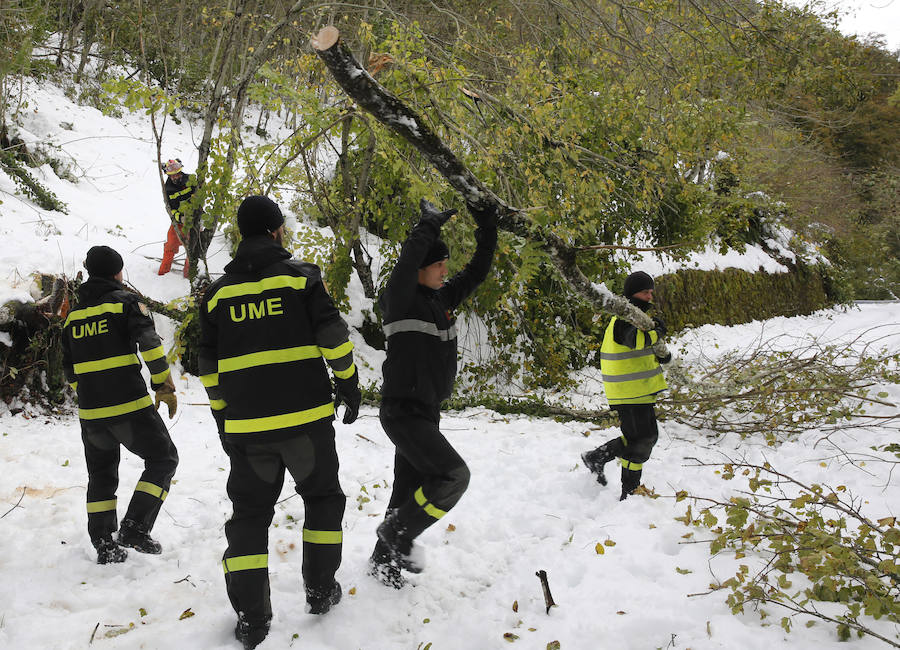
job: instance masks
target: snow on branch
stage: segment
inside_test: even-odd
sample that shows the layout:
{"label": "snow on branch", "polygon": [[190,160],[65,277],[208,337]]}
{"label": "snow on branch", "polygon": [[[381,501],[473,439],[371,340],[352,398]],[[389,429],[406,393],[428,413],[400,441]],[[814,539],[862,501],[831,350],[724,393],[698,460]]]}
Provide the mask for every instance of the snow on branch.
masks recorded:
{"label": "snow on branch", "polygon": [[[397,97],[376,81],[355,59],[353,55],[341,41],[339,31],[334,26],[326,26],[311,39],[312,48],[326,66],[342,89],[362,108],[417,149],[462,197],[470,205],[477,209],[495,205],[498,210],[498,227],[528,240],[538,240],[572,290],[584,298],[598,310],[613,314],[644,330],[654,328],[651,319],[620,296],[597,290],[576,264],[576,250],[549,230],[541,230],[528,219],[525,212],[507,205],[479,180],[423,120]],[[669,353],[661,340],[655,347],[656,355],[662,357]]]}

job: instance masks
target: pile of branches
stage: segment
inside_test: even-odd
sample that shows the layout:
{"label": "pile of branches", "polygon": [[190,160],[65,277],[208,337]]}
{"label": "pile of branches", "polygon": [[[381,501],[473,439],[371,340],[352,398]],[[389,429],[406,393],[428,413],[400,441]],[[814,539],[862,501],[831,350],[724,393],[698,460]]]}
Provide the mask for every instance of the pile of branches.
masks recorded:
{"label": "pile of branches", "polygon": [[744,613],[747,606],[755,608],[763,619],[769,614],[764,606],[773,606],[790,613],[781,619],[781,627],[790,632],[796,614],[835,623],[840,640],[848,640],[853,633],[875,637],[891,646],[900,648],[900,644],[873,619],[900,624],[900,529],[896,516],[869,519],[861,510],[862,499],[854,497],[844,485],[807,484],[769,465],[744,462],[706,463],[697,460],[697,466],[717,467],[724,481],[746,476],[749,489],[741,490],[727,500],[677,493],[675,499],[692,501],[683,517],[676,518],[687,526],[707,529],[714,536],[701,542],[709,543],[711,555],[733,550],[735,559],[747,558],[732,577],[710,584],[711,591],[728,590],[727,603],[735,614]]}
{"label": "pile of branches", "polygon": [[845,343],[822,344],[814,338],[801,340],[785,335],[755,341],[751,348],[724,353],[716,358],[705,358],[689,366],[677,362],[668,367],[666,374],[671,390],[667,397],[659,401],[661,416],[697,429],[719,434],[736,433],[743,438],[760,435],[772,446],[810,430],[821,430],[826,437],[835,431],[877,423],[881,427],[900,420],[895,404],[886,400],[888,393],[878,388],[881,384],[900,383],[900,354],[877,348],[880,338],[871,336],[870,330]]}

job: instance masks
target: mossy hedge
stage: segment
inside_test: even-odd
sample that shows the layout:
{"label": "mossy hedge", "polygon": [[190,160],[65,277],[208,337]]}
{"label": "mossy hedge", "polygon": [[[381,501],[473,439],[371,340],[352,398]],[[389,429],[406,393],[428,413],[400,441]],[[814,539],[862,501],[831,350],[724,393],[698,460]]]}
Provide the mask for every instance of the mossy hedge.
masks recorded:
{"label": "mossy hedge", "polygon": [[837,301],[831,294],[829,277],[816,267],[799,265],[789,272],[783,273],[752,272],[736,269],[709,271],[687,269],[657,277],[655,297],[656,307],[671,332],[708,323],[731,325],[780,316],[806,315],[820,309],[834,305]]}

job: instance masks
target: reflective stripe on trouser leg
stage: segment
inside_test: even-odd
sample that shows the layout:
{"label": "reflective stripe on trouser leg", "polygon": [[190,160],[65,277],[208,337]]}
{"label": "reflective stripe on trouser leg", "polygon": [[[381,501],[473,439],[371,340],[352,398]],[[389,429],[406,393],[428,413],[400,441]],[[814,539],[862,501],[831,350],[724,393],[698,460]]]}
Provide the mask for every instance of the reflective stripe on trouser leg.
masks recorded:
{"label": "reflective stripe on trouser leg", "polygon": [[[328,422],[306,436],[306,441],[301,440],[291,446],[285,443],[284,458],[288,468],[296,482],[296,490],[303,498],[304,512],[302,576],[307,590],[329,590],[342,558],[342,523],[346,500],[338,479],[338,459],[335,447],[333,427]],[[303,461],[307,459],[315,460],[312,464]]]}
{"label": "reflective stripe on trouser leg", "polygon": [[224,526],[228,546],[223,556],[226,589],[230,601],[236,613],[243,613],[246,619],[254,624],[262,624],[272,616],[269,577],[267,568],[268,544],[268,530],[274,515],[274,506],[283,485],[284,469],[278,454],[270,453],[262,446],[254,446],[253,461],[271,468],[272,472],[265,472],[265,479],[255,471],[246,447],[224,444],[225,449],[229,456],[231,467],[227,483],[227,492],[233,507],[233,514]]}
{"label": "reflective stripe on trouser leg", "polygon": [[137,484],[124,517],[143,525],[148,531],[152,529],[161,507],[168,494],[172,478],[176,470],[178,462],[177,451],[161,418],[154,408],[142,410],[123,424],[112,428],[112,434],[119,435],[118,427],[123,426],[121,441],[124,446],[141,458],[144,462],[144,470]]}
{"label": "reflective stripe on trouser leg", "polygon": [[[230,601],[236,613],[243,612],[245,619],[255,624],[262,623],[271,619],[271,607],[269,577],[267,568],[268,554],[243,555],[242,556],[224,557],[222,563],[225,577],[226,589]],[[248,598],[247,594],[252,594],[256,598]]]}
{"label": "reflective stripe on trouser leg", "polygon": [[446,511],[438,508],[428,501],[424,494],[423,488],[419,487],[414,493],[413,497],[418,505],[428,514],[436,519],[442,518],[446,513]]}
{"label": "reflective stripe on trouser leg", "polygon": [[111,535],[118,527],[116,492],[118,485],[118,466],[120,458],[120,450],[118,441],[106,431],[104,427],[91,423],[82,422],[82,437],[88,474],[86,502],[88,535],[92,541]]}

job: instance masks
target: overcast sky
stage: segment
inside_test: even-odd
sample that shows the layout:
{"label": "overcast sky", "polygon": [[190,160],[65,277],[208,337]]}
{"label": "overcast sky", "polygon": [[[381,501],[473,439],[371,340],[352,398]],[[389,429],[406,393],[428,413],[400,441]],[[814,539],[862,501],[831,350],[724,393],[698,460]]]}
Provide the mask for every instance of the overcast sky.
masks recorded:
{"label": "overcast sky", "polygon": [[888,49],[894,51],[900,49],[900,0],[789,0],[790,3],[798,6],[813,5],[814,11],[819,14],[836,9],[843,15],[839,27],[845,34],[856,34],[860,36],[865,36],[872,33],[884,35]]}

